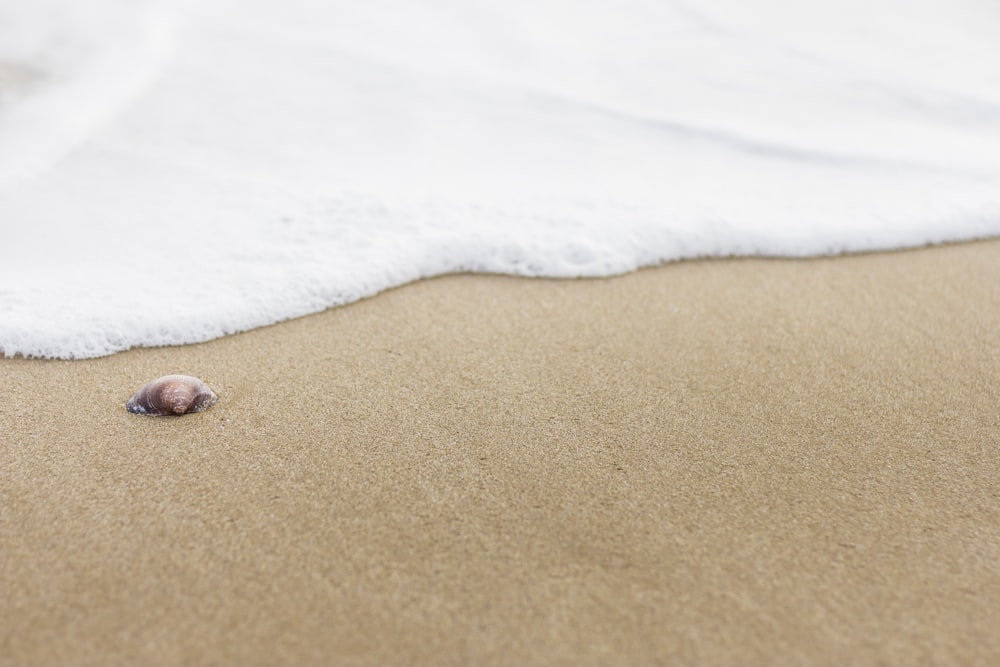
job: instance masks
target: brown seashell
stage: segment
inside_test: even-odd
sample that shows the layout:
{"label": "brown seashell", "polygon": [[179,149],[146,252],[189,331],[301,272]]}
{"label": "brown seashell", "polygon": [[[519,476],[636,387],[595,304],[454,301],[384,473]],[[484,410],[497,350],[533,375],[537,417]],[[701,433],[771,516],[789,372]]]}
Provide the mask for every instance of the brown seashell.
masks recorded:
{"label": "brown seashell", "polygon": [[158,378],[143,387],[125,404],[128,411],[133,413],[153,416],[168,415],[179,415],[206,410],[216,403],[218,397],[204,382],[195,377],[183,375],[169,375]]}

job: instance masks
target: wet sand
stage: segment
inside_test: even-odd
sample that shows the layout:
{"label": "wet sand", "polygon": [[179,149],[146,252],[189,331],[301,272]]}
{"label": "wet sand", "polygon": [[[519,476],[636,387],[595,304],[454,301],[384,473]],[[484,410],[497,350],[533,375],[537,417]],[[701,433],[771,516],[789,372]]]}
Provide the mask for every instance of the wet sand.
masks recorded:
{"label": "wet sand", "polygon": [[[424,281],[342,308],[200,345],[138,350],[83,362],[0,359],[0,665],[232,664],[475,665],[808,664],[1000,664],[1000,285],[1000,240],[894,253],[811,260],[720,260],[678,263],[607,280],[557,281],[462,275]],[[132,391],[158,375],[181,372],[203,377],[221,397],[209,412],[177,418],[143,418],[123,409]]]}

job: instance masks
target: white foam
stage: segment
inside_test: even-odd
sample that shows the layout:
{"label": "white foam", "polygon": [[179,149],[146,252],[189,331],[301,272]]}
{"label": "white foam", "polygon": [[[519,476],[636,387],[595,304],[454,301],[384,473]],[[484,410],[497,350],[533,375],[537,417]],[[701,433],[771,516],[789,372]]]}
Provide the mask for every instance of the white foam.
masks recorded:
{"label": "white foam", "polygon": [[[0,18],[16,7],[21,17],[0,30],[0,63],[26,63],[41,74],[0,99],[0,353],[69,358],[98,356],[133,347],[200,341],[339,305],[421,277],[463,270],[557,277],[608,275],[679,258],[736,255],[802,256],[901,247],[1000,234],[1000,11],[984,0],[859,1],[838,2],[593,0],[369,0],[363,3],[310,0],[252,0],[191,4],[100,1],[74,13],[72,0],[45,0],[46,5],[0,3]],[[51,44],[75,44],[64,57]]]}
{"label": "white foam", "polygon": [[148,0],[90,0],[86,3],[75,3],[64,0],[33,0],[27,3],[0,2],[0,68],[13,73],[7,86],[0,79],[0,192],[31,178],[62,157],[103,122],[111,118],[138,93],[168,53],[169,21],[167,9]]}

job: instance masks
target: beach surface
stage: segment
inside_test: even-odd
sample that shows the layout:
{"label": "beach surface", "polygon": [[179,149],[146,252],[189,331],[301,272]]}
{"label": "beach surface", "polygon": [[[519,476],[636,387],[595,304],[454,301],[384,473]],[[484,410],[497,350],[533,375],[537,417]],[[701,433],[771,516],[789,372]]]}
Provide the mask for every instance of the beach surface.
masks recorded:
{"label": "beach surface", "polygon": [[[476,665],[807,664],[1000,664],[1000,301],[1000,240],[901,252],[807,260],[736,259],[682,262],[609,279],[555,281],[460,275],[418,282],[345,307],[198,345],[136,350],[82,362],[0,359],[0,665],[233,664]],[[221,398],[209,412],[177,418],[146,418],[127,413],[123,404],[143,383],[169,372],[199,375]]]}

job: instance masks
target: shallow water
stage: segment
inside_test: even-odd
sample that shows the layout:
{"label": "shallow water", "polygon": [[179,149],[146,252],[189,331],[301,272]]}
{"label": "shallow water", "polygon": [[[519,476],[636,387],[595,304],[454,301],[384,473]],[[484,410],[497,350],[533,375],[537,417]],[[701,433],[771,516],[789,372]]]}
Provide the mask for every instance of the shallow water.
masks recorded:
{"label": "shallow water", "polygon": [[[94,357],[137,346],[195,342],[340,305],[414,279],[461,270],[558,277],[608,275],[679,258],[734,255],[801,256],[902,247],[1000,234],[1000,10],[983,1],[796,3],[758,1],[548,0],[375,0],[364,3],[276,0],[213,2],[94,0],[84,10],[68,0],[0,2],[0,353],[63,357]],[[31,72],[26,80],[2,72]]]}

